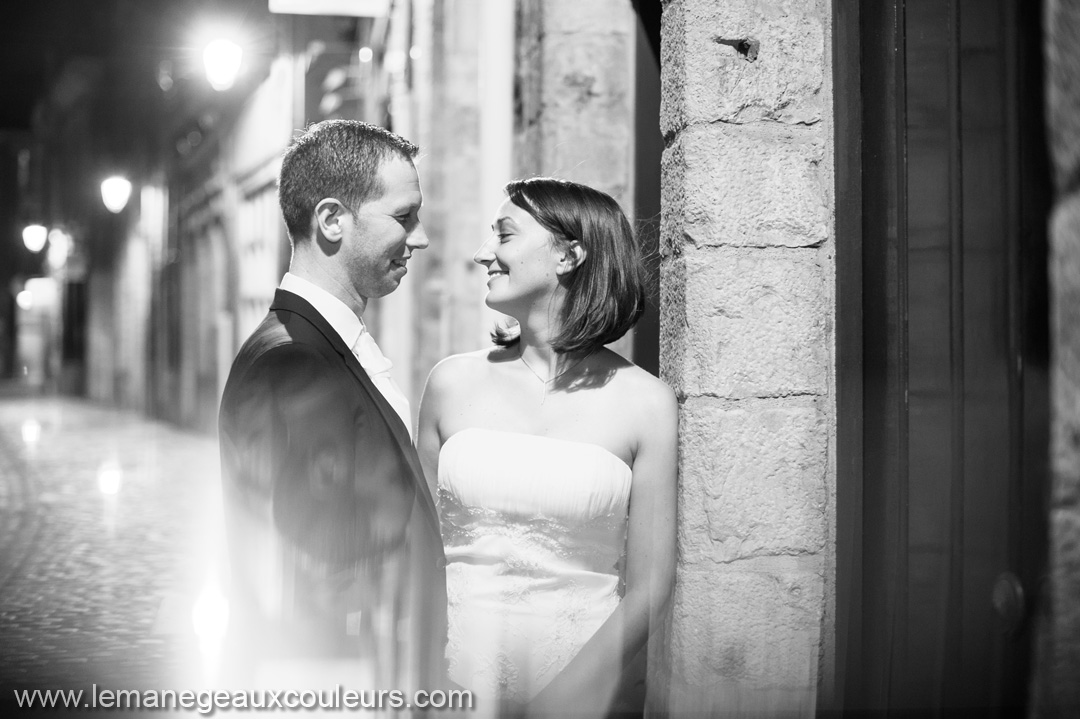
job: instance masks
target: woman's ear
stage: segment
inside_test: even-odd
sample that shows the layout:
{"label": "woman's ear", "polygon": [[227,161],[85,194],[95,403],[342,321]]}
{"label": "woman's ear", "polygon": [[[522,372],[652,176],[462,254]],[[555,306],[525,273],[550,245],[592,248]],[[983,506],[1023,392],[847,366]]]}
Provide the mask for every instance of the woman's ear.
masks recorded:
{"label": "woman's ear", "polygon": [[582,264],[586,260],[587,253],[584,247],[577,241],[571,241],[566,247],[557,267],[557,275],[564,275],[570,273]]}
{"label": "woman's ear", "polygon": [[345,206],[335,198],[325,198],[316,205],[315,212],[318,233],[322,235],[328,242],[336,243],[341,241],[344,231],[342,224],[342,218],[347,212]]}

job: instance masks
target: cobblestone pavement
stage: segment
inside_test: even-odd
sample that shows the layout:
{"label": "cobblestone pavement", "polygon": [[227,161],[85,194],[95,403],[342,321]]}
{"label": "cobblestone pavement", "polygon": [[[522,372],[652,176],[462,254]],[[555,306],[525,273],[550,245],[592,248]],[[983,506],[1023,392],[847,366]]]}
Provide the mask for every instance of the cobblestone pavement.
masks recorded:
{"label": "cobblestone pavement", "polygon": [[197,688],[203,668],[197,624],[212,630],[218,618],[221,540],[217,443],[215,437],[186,432],[130,412],[118,411],[73,398],[9,395],[0,397],[0,691],[0,708],[10,706],[13,688],[89,688],[91,684],[116,689]]}

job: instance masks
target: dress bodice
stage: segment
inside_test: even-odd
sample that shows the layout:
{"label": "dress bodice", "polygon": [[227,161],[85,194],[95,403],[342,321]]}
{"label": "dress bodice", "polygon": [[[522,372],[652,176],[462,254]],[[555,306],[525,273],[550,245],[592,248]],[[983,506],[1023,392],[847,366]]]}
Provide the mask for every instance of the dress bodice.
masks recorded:
{"label": "dress bodice", "polygon": [[449,654],[451,678],[465,687],[523,702],[540,690],[570,660],[617,606],[620,596],[632,471],[620,458],[598,445],[499,430],[469,428],[453,435],[443,444],[439,459],[439,507],[446,555],[450,628]]}

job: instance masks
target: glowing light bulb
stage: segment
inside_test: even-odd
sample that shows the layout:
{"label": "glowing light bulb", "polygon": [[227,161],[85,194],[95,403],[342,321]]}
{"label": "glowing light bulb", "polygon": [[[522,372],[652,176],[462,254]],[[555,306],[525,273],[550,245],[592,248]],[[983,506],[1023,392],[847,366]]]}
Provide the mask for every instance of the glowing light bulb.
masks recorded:
{"label": "glowing light bulb", "polygon": [[131,194],[132,187],[130,181],[125,178],[118,176],[111,176],[103,181],[101,185],[101,190],[103,202],[108,210],[115,214],[121,212],[126,206]]}
{"label": "glowing light bulb", "polygon": [[48,231],[43,225],[37,224],[32,224],[27,226],[23,229],[22,236],[24,244],[31,252],[39,252],[44,246],[47,239]]}
{"label": "glowing light bulb", "polygon": [[243,56],[243,50],[239,44],[224,38],[219,38],[208,43],[203,54],[203,58],[207,77],[212,87],[218,91],[225,91],[232,87],[239,73]]}

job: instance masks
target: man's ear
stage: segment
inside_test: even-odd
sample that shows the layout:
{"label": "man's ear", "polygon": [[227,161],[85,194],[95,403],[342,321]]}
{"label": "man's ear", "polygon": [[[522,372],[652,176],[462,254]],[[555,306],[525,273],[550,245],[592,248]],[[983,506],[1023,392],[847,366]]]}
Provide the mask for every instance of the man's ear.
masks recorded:
{"label": "man's ear", "polygon": [[583,246],[577,241],[571,241],[566,247],[557,267],[557,275],[564,275],[570,273],[582,264],[586,260],[587,252]]}
{"label": "man's ear", "polygon": [[316,205],[315,212],[318,233],[322,235],[328,242],[335,243],[340,242],[343,236],[342,217],[349,213],[344,204],[334,198],[325,198]]}

